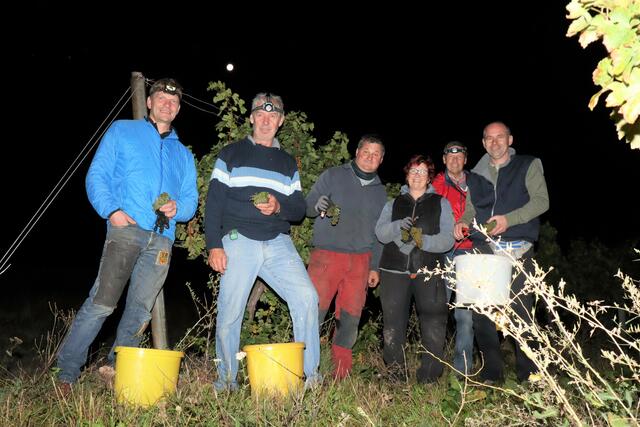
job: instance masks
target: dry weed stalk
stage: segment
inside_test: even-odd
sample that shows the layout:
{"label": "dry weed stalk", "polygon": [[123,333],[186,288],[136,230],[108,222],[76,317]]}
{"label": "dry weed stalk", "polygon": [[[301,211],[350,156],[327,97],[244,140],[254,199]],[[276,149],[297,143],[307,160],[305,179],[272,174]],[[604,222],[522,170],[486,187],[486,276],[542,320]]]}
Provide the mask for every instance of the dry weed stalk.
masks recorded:
{"label": "dry weed stalk", "polygon": [[34,343],[34,347],[44,365],[43,374],[53,365],[56,359],[59,348],[70,327],[75,316],[75,310],[64,311],[58,308],[55,303],[49,303],[49,308],[53,316],[53,320],[52,327],[47,331],[46,336],[42,337]]}
{"label": "dry weed stalk", "polygon": [[[521,293],[512,296],[512,301],[522,295],[530,293],[547,309],[552,320],[551,327],[545,328],[534,322],[528,322],[518,316],[510,306],[465,306],[476,312],[488,316],[505,335],[513,338],[524,352],[536,365],[539,373],[529,378],[532,382],[539,379],[549,393],[543,394],[550,409],[557,403],[575,425],[583,425],[586,421],[579,415],[586,413],[590,419],[589,423],[595,422],[593,415],[596,409],[607,407],[611,401],[616,402],[626,415],[623,421],[638,426],[639,407],[637,402],[630,401],[618,385],[627,382],[637,385],[640,381],[640,364],[637,359],[640,354],[640,341],[637,337],[640,329],[636,322],[640,319],[640,290],[636,281],[619,271],[615,277],[621,279],[626,305],[606,305],[603,301],[580,302],[576,296],[565,294],[565,283],[562,279],[557,286],[548,285],[544,280],[552,268],[545,271],[534,261],[535,270],[532,275],[526,272],[522,263],[508,249],[499,254],[511,259],[514,277],[518,274],[526,275],[525,285]],[[597,332],[604,334],[612,346],[612,350],[601,349],[601,356],[608,361],[614,372],[619,371],[614,381],[607,380],[585,355],[578,339],[578,333],[583,326],[589,327],[590,336]],[[614,310],[627,313],[630,320],[623,324],[608,328],[602,320],[603,315]],[[424,271],[428,274],[443,274],[455,289],[455,273],[450,265],[431,271]],[[495,243],[480,225],[474,223],[474,227]],[[579,399],[573,399],[572,391],[566,386],[570,386],[580,394]],[[560,380],[560,375],[568,377],[569,381],[563,384]],[[572,327],[567,324],[566,317],[573,319]],[[535,307],[529,315],[535,320]]]}
{"label": "dry weed stalk", "polygon": [[217,294],[219,287],[215,285],[219,280],[219,275],[215,275],[209,274],[212,293],[211,299],[213,303],[209,302],[206,298],[202,299],[197,296],[188,282],[186,285],[189,290],[190,294],[198,315],[198,319],[186,332],[179,342],[175,346],[176,350],[184,351],[198,343],[199,337],[206,336],[204,344],[204,351],[205,359],[208,360],[209,349],[213,334],[215,330],[215,325],[217,310]]}

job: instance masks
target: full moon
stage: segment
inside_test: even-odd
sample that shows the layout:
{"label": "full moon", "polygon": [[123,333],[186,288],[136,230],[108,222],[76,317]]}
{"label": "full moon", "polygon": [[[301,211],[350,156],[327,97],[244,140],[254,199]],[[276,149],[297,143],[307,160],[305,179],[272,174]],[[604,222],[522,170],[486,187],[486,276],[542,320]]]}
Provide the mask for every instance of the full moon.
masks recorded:
{"label": "full moon", "polygon": [[234,65],[232,63],[228,63],[226,66],[226,70],[229,71],[233,71],[234,69]]}

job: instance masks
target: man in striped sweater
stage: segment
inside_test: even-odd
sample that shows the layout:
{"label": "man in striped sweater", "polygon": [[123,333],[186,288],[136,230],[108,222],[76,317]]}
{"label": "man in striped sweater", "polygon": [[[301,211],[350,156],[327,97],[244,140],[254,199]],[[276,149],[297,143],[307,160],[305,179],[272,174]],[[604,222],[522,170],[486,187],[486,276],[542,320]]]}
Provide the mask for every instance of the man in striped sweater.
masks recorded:
{"label": "man in striped sweater", "polygon": [[[305,202],[295,159],[283,150],[275,136],[285,117],[281,97],[261,92],[252,101],[250,119],[253,129],[252,135],[224,147],[219,154],[210,181],[206,204],[205,229],[209,265],[221,274],[216,331],[216,353],[218,359],[218,378],[214,385],[218,390],[238,388],[236,380],[238,365],[236,354],[239,349],[241,325],[248,298],[256,277],[260,277],[287,302],[292,317],[295,341],[305,342],[304,369],[308,385],[317,382],[320,351],[318,324],[318,296],[289,235],[290,223],[301,220],[305,214]],[[253,203],[252,196],[260,191],[269,193],[266,201]]]}

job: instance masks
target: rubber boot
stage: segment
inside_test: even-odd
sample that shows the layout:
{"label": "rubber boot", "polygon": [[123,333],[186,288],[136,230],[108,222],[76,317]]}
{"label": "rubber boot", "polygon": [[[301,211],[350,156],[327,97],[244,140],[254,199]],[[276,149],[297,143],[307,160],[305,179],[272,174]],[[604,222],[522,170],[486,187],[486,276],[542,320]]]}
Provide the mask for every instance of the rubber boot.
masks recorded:
{"label": "rubber boot", "polygon": [[334,364],[335,369],[334,372],[334,379],[340,380],[344,379],[350,372],[352,368],[352,350],[333,344],[332,347],[332,357]]}

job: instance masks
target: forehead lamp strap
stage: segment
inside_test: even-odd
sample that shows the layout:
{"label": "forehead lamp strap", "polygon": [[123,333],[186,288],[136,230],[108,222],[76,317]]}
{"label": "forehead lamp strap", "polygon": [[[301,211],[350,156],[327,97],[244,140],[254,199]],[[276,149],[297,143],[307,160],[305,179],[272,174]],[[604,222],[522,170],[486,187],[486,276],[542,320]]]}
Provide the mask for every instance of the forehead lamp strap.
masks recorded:
{"label": "forehead lamp strap", "polygon": [[177,87],[169,84],[165,84],[161,91],[171,95],[175,95],[177,92]]}
{"label": "forehead lamp strap", "polygon": [[451,147],[444,150],[444,151],[445,154],[466,153],[466,149],[458,147]]}
{"label": "forehead lamp strap", "polygon": [[268,101],[252,109],[252,113],[259,110],[263,110],[267,112],[274,112],[278,113],[283,114],[283,109],[279,108],[269,101]]}

